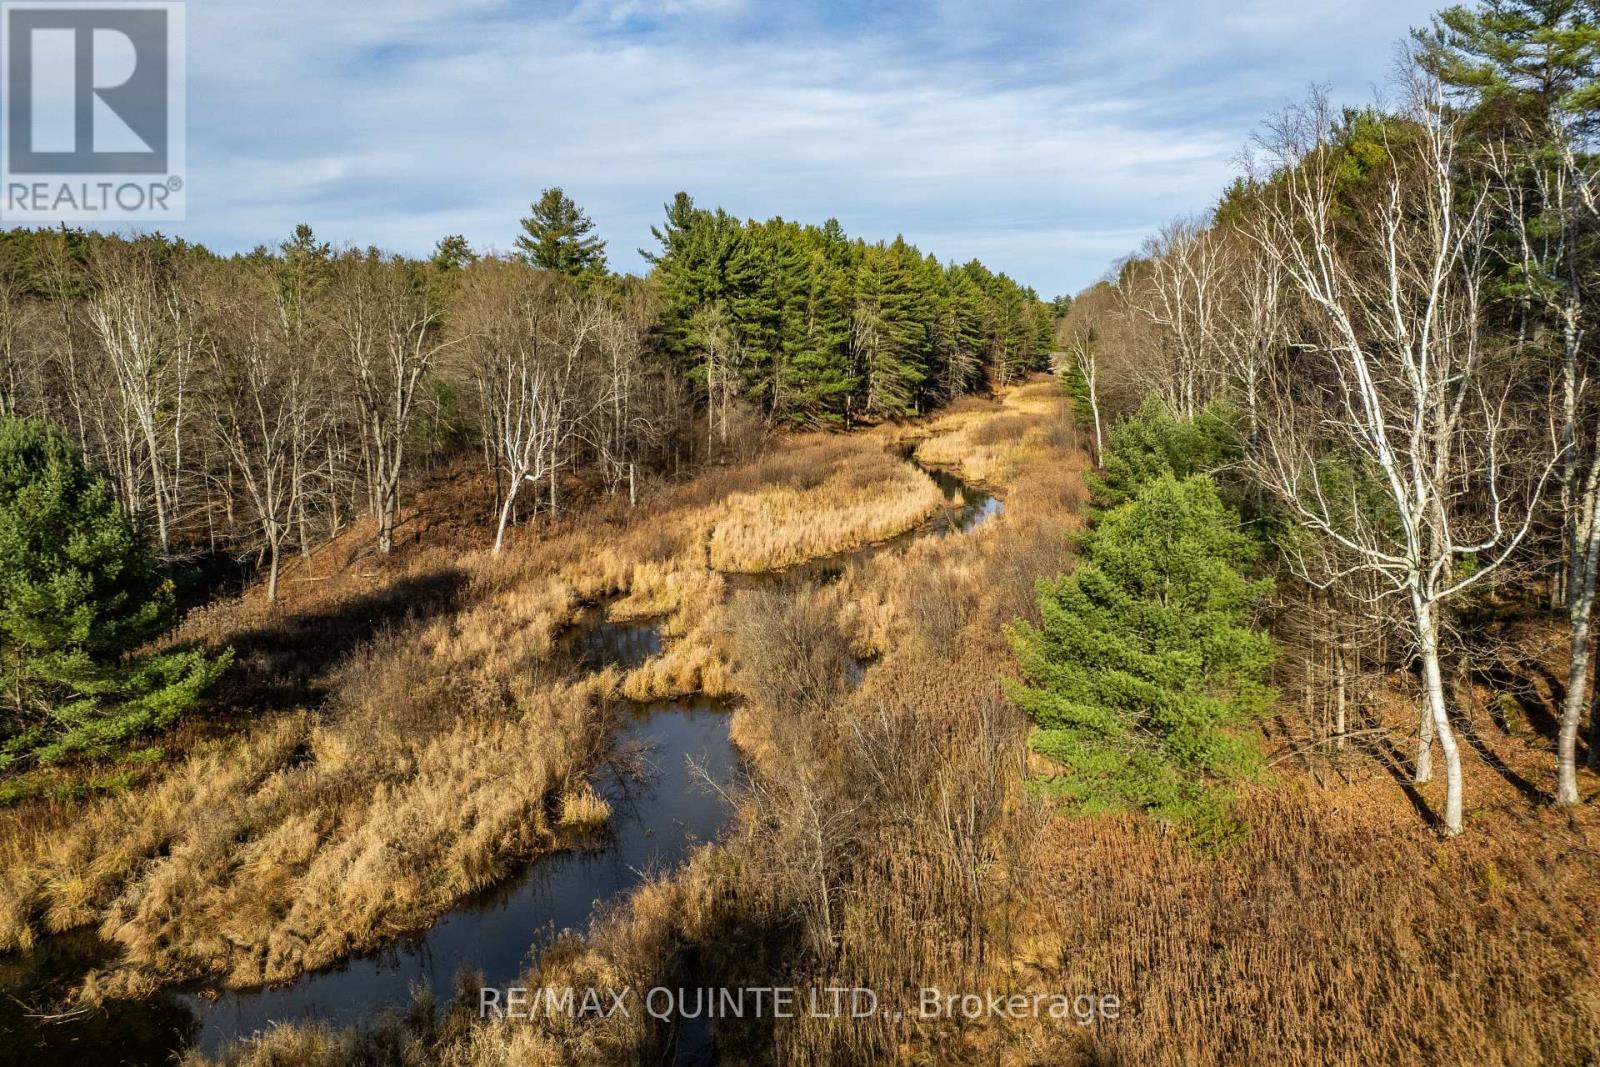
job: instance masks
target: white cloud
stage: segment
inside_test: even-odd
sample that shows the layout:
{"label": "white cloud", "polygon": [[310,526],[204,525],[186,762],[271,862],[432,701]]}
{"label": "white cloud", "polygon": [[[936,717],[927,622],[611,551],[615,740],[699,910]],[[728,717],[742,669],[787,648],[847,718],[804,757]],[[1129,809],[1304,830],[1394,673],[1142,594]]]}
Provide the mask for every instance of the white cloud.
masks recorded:
{"label": "white cloud", "polygon": [[1422,5],[1370,3],[1302,5],[1161,3],[1137,10],[1101,2],[1011,13],[951,2],[918,18],[861,28],[798,23],[799,7],[772,25],[742,0],[588,0],[527,10],[494,1],[398,0],[381,8],[295,0],[199,6],[190,11],[191,221],[182,232],[231,250],[278,238],[304,220],[332,239],[423,252],[443,233],[461,231],[477,243],[506,246],[526,205],[544,185],[563,184],[597,219],[617,267],[631,269],[663,202],[680,188],[740,215],[840,219],[850,231],[873,239],[901,233],[942,258],[979,257],[1048,293],[1084,286],[1164,219],[1213,203],[1256,119],[1316,79],[1356,94],[1385,73],[1394,36],[1427,13]]}

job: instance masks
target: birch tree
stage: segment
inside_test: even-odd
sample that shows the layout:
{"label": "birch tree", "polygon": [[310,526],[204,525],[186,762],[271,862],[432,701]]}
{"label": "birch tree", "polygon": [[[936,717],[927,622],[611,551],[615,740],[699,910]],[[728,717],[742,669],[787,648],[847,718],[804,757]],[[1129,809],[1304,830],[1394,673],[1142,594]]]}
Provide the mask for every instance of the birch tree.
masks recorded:
{"label": "birch tree", "polygon": [[400,486],[406,459],[409,435],[429,370],[446,344],[439,331],[442,304],[439,296],[416,265],[383,258],[376,250],[345,256],[336,273],[333,317],[356,410],[370,510],[376,519],[379,550],[386,554],[392,550]]}
{"label": "birch tree", "polygon": [[1168,225],[1145,246],[1149,267],[1135,293],[1135,306],[1162,331],[1163,345],[1154,380],[1149,383],[1167,402],[1170,411],[1191,418],[1215,393],[1215,368],[1219,366],[1226,320],[1226,292],[1231,264],[1226,243],[1194,221],[1181,219]]}
{"label": "birch tree", "polygon": [[643,332],[649,320],[648,309],[635,301],[618,306],[600,305],[595,331],[597,393],[593,400],[594,428],[588,437],[598,455],[611,493],[627,482],[630,506],[637,504],[636,470],[639,450],[657,441],[661,429],[648,404],[648,370],[643,360]]}
{"label": "birch tree", "polygon": [[86,306],[87,319],[113,375],[120,404],[119,416],[126,439],[137,442],[140,463],[151,484],[148,502],[137,491],[142,481],[131,450],[126,458],[124,472],[136,504],[150,504],[163,556],[171,554],[171,529],[176,509],[183,436],[184,400],[194,345],[179,296],[163,286],[150,253],[140,246],[102,245],[94,261],[95,289]]}
{"label": "birch tree", "polygon": [[494,552],[501,552],[524,485],[550,484],[552,514],[556,506],[555,485],[567,451],[588,417],[616,401],[608,392],[585,396],[585,367],[608,319],[601,300],[581,296],[507,261],[494,261],[478,265],[463,291],[457,330],[478,396],[485,449],[507,484],[498,512]]}
{"label": "birch tree", "polygon": [[221,278],[209,293],[206,339],[211,395],[208,407],[215,435],[254,514],[268,558],[267,600],[277,602],[282,551],[302,506],[309,465],[307,460],[322,427],[314,408],[309,368],[297,358],[293,337],[287,333],[268,290],[270,279],[258,277],[243,280]]}
{"label": "birch tree", "polygon": [[1422,677],[1423,703],[1415,778],[1431,778],[1432,741],[1436,738],[1447,769],[1443,829],[1452,836],[1462,830],[1463,794],[1460,752],[1450,718],[1440,660],[1441,629],[1451,600],[1494,575],[1528,534],[1539,495],[1555,461],[1525,463],[1529,435],[1519,435],[1506,384],[1497,381],[1480,325],[1486,261],[1487,195],[1462,181],[1457,120],[1441,107],[1438,87],[1413,74],[1407,105],[1366,198],[1341,197],[1333,114],[1321,93],[1275,122],[1261,142],[1278,176],[1259,213],[1254,237],[1275,260],[1309,311],[1294,342],[1307,362],[1273,381],[1277,410],[1256,457],[1258,473],[1311,535],[1323,541],[1343,562],[1343,574],[1368,573],[1378,581],[1377,596],[1403,599]]}

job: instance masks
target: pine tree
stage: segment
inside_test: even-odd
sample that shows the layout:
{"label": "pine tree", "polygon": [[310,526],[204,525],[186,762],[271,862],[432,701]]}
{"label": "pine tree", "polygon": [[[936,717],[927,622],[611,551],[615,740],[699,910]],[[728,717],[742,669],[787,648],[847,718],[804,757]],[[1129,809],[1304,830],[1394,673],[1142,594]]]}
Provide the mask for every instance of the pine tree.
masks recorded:
{"label": "pine tree", "polygon": [[1167,474],[1182,479],[1195,475],[1214,473],[1241,455],[1241,444],[1232,410],[1222,405],[1207,405],[1192,420],[1175,417],[1158,397],[1147,396],[1138,412],[1116,424],[1108,433],[1101,471],[1088,477],[1095,509],[1108,510],[1131,501],[1144,486]]}
{"label": "pine tree", "polygon": [[854,349],[866,392],[863,403],[867,414],[877,417],[900,418],[914,413],[917,387],[926,377],[929,314],[925,295],[916,284],[921,260],[899,237],[892,245],[867,248],[857,275],[857,289],[852,328]]}
{"label": "pine tree", "polygon": [[89,469],[66,438],[38,420],[4,418],[0,420],[0,771],[110,753],[119,742],[172,724],[227,667],[231,653],[213,659],[191,649],[137,657],[131,653],[170,623],[173,605],[172,585],[157,575],[150,550],[128,520],[107,480]]}
{"label": "pine tree", "polygon": [[800,245],[798,228],[779,219],[763,224],[750,224],[728,264],[729,305],[743,343],[744,357],[743,373],[745,395],[763,407],[772,419],[785,419],[789,414],[793,399],[784,395],[788,364],[804,340],[803,317],[807,260]]}
{"label": "pine tree", "polygon": [[936,333],[939,355],[936,361],[942,380],[940,384],[942,399],[948,402],[971,390],[978,383],[985,343],[986,309],[983,291],[969,273],[959,268],[946,271]]}
{"label": "pine tree", "polygon": [[431,265],[440,273],[453,273],[459,271],[476,262],[479,258],[462,234],[453,234],[440,239],[437,243],[430,259]]}
{"label": "pine tree", "polygon": [[1241,728],[1266,710],[1272,698],[1262,681],[1273,654],[1270,638],[1250,625],[1253,608],[1269,593],[1270,583],[1244,576],[1259,554],[1256,544],[1238,531],[1238,517],[1220,501],[1210,478],[1163,475],[1143,488],[1135,499],[1105,514],[1083,542],[1081,559],[1071,575],[1039,583],[1039,626],[1018,621],[1009,632],[1027,684],[1014,686],[1014,698],[1036,723],[1031,746],[1060,767],[1037,784],[1043,792],[1071,799],[1086,813],[1132,808],[1190,828],[1213,842],[1230,834],[1228,783],[1249,777],[1260,766],[1259,748]]}
{"label": "pine tree", "polygon": [[1488,0],[1473,6],[1455,5],[1435,15],[1430,29],[1414,31],[1426,64],[1444,84],[1465,91],[1481,109],[1503,117],[1533,122],[1536,136],[1546,135],[1559,112],[1591,121],[1600,101],[1600,29],[1594,4],[1585,0]]}
{"label": "pine tree", "polygon": [[784,392],[789,399],[797,421],[825,425],[841,425],[847,412],[849,399],[860,384],[852,370],[849,350],[851,297],[850,267],[844,242],[835,243],[824,231],[811,233],[813,248],[809,255],[801,304],[801,337],[787,365]]}
{"label": "pine tree", "polygon": [[544,189],[539,200],[532,205],[531,214],[520,222],[524,233],[516,239],[516,246],[522,256],[530,265],[575,277],[592,277],[606,274],[605,242],[593,234],[594,224],[560,187]]}

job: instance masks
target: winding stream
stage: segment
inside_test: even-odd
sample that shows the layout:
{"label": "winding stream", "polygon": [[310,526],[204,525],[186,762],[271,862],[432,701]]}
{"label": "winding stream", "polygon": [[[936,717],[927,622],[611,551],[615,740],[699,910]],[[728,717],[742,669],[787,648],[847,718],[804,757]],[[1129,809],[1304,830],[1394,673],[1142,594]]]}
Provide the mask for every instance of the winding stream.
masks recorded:
{"label": "winding stream", "polygon": [[[400,940],[383,951],[305,976],[285,986],[242,992],[166,992],[142,1001],[108,1003],[105,1010],[66,1020],[40,1019],[22,1005],[46,1005],[111,956],[112,949],[88,928],[49,939],[26,957],[0,957],[0,1064],[41,1062],[145,1065],[169,1064],[188,1047],[209,1051],[280,1022],[319,1020],[338,1027],[370,1021],[385,1011],[404,1010],[418,989],[430,989],[437,1003],[449,1002],[460,969],[477,969],[489,986],[514,984],[533,956],[560,930],[584,928],[599,906],[623,897],[651,873],[674,870],[696,844],[716,839],[731,815],[727,802],[701,774],[720,784],[732,782],[739,761],[728,736],[727,705],[700,698],[630,707],[625,714],[618,745],[642,751],[647,772],[642,778],[613,774],[595,782],[615,811],[607,830],[588,847],[536,859],[523,873],[458,905],[420,935]],[[1002,502],[944,470],[916,465],[962,503],[890,542],[804,565],[781,575],[745,576],[739,584],[786,579],[827,580],[850,562],[920,538],[968,531],[1000,513]],[[661,651],[663,637],[651,622],[611,622],[599,605],[585,610],[559,643],[579,669],[633,668]],[[676,1060],[678,1064],[712,1063],[709,1032],[684,1026]]]}

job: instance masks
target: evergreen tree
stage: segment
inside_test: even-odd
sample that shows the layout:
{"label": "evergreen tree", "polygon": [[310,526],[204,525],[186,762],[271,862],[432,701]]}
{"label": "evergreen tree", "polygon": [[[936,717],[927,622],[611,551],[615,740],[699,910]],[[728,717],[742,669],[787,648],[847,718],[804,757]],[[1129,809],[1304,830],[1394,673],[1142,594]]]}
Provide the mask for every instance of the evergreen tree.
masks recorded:
{"label": "evergreen tree", "polygon": [[1014,686],[1014,697],[1036,724],[1031,746],[1061,768],[1037,784],[1044,792],[1070,798],[1086,813],[1131,808],[1193,829],[1206,839],[1217,841],[1230,833],[1227,784],[1252,775],[1260,765],[1259,748],[1241,728],[1266,710],[1272,698],[1262,681],[1273,654],[1269,636],[1250,626],[1253,611],[1271,585],[1244,576],[1259,554],[1255,542],[1238,532],[1239,518],[1221,502],[1209,477],[1197,476],[1181,481],[1166,473],[1141,489],[1133,500],[1107,513],[1084,539],[1081,558],[1072,574],[1038,585],[1039,626],[1018,621],[1009,632],[1027,684]]}
{"label": "evergreen tree", "polygon": [[864,410],[870,416],[896,418],[913,414],[917,387],[924,377],[926,331],[913,276],[916,269],[915,261],[907,263],[907,247],[898,238],[894,245],[867,248],[857,273],[857,286],[852,326],[852,342],[859,372],[865,387]]}
{"label": "evergreen tree", "polygon": [[539,200],[532,205],[531,214],[520,222],[524,233],[515,240],[518,251],[530,265],[575,277],[594,277],[606,274],[605,242],[593,234],[594,224],[560,187],[544,189]]}
{"label": "evergreen tree", "polygon": [[202,691],[228,666],[231,653],[212,659],[193,649],[141,656],[132,652],[169,624],[173,606],[172,586],[157,575],[149,548],[131,525],[107,480],[87,468],[67,439],[38,420],[0,418],[0,770],[108,754],[119,742],[169,725],[194,704]]}
{"label": "evergreen tree", "polygon": [[430,259],[432,266],[441,273],[452,273],[462,270],[476,262],[479,258],[463,235],[455,234],[443,238],[437,243]]}
{"label": "evergreen tree", "polygon": [[807,262],[799,241],[798,228],[777,219],[767,224],[750,224],[728,266],[731,311],[744,345],[745,362],[741,370],[746,395],[761,405],[772,419],[786,419],[792,412],[792,398],[785,395],[788,365],[805,340],[803,318]]}
{"label": "evergreen tree", "polygon": [[852,370],[849,352],[851,295],[849,263],[842,258],[843,241],[836,250],[827,234],[817,232],[809,258],[802,298],[800,341],[786,367],[784,391],[793,406],[796,421],[830,425],[842,423],[851,397],[860,383]]}
{"label": "evergreen tree", "polygon": [[1431,28],[1415,31],[1426,65],[1447,85],[1464,91],[1476,105],[1502,119],[1532,122],[1536,136],[1546,136],[1559,113],[1581,117],[1590,124],[1600,100],[1600,28],[1595,5],[1587,0],[1487,0],[1474,6],[1454,5],[1435,16]]}
{"label": "evergreen tree", "polygon": [[665,224],[651,229],[659,249],[640,253],[653,267],[651,278],[659,303],[654,339],[690,380],[703,381],[705,330],[694,323],[713,304],[738,366],[730,368],[740,397],[774,421],[837,426],[860,412],[879,418],[909,416],[981,385],[983,360],[995,360],[1001,380],[1014,380],[1041,366],[1052,345],[1052,310],[1031,291],[975,262],[948,270],[901,239],[873,246],[848,239],[836,219],[810,228],[781,219],[741,222],[723,212],[702,210],[683,192],[666,206]]}
{"label": "evergreen tree", "polygon": [[1232,411],[1223,406],[1207,405],[1191,420],[1178,418],[1171,413],[1157,396],[1148,396],[1137,413],[1112,427],[1108,434],[1101,472],[1087,476],[1096,510],[1109,510],[1132,500],[1144,486],[1167,474],[1182,479],[1196,474],[1212,474],[1238,458],[1242,448]]}
{"label": "evergreen tree", "polygon": [[940,352],[938,363],[941,376],[941,397],[946,402],[956,399],[977,385],[985,345],[986,327],[986,306],[983,292],[969,272],[959,269],[945,271],[944,285],[939,307],[939,318],[936,328],[936,345]]}

